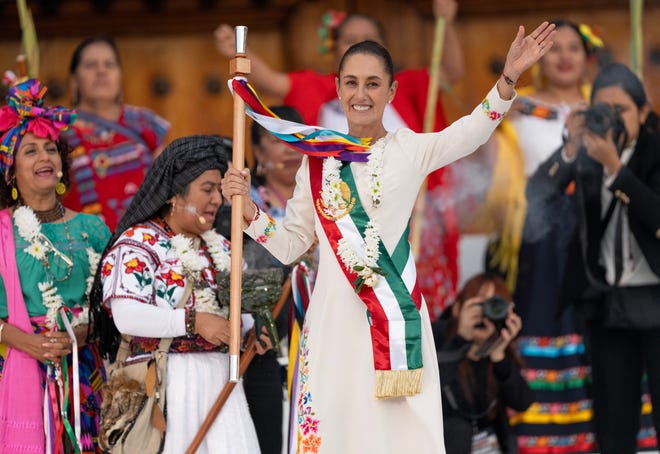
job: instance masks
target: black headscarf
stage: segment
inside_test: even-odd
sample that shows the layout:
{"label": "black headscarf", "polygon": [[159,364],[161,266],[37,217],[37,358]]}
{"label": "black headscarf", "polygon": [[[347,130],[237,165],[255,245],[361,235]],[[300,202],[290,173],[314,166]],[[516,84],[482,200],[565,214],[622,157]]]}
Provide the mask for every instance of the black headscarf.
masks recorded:
{"label": "black headscarf", "polygon": [[[176,139],[167,146],[154,162],[110,239],[102,255],[104,257],[124,231],[133,226],[151,219],[159,213],[173,196],[184,193],[189,184],[207,170],[218,169],[223,176],[227,168],[227,156],[230,149],[231,142],[224,137],[207,135],[194,135]],[[114,362],[120,339],[119,334],[109,313],[103,307],[103,290],[99,265],[90,295],[90,313],[93,323],[94,333],[93,338],[100,340],[99,349],[102,356]]]}

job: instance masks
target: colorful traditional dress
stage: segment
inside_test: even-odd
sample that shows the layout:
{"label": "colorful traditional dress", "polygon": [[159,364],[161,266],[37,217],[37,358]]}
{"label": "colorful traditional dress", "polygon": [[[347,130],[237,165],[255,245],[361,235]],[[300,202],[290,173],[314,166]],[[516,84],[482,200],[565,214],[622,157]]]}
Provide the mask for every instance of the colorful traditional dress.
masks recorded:
{"label": "colorful traditional dress", "polygon": [[111,230],[115,228],[131,201],[153,160],[155,151],[163,145],[164,138],[170,127],[168,122],[147,109],[126,105],[122,107],[118,121],[114,122],[83,112],[78,112],[78,118],[74,125],[61,135],[72,148],[70,173],[72,185],[64,199],[65,206],[82,212],[100,215]]}
{"label": "colorful traditional dress", "polygon": [[[128,308],[134,316],[131,325],[125,328],[125,333],[133,336],[131,343],[131,359],[157,349],[161,336],[174,337],[168,354],[166,399],[167,425],[164,453],[180,454],[187,449],[229,376],[228,354],[221,352],[222,348],[208,343],[200,335],[186,336],[185,309],[176,309],[184,293],[187,281],[182,262],[173,249],[171,241],[172,233],[161,220],[135,225],[124,232],[114,244],[102,262],[103,291],[103,303],[110,311],[118,311],[117,306],[123,303],[141,303]],[[247,454],[260,453],[257,438],[244,395],[243,387],[240,383],[234,390],[197,451],[198,453],[229,454]],[[204,264],[200,274],[211,289],[217,292],[216,270],[203,246],[197,251]],[[195,309],[197,302],[194,291],[184,306]]]}
{"label": "colorful traditional dress", "polygon": [[[569,246],[577,222],[575,202],[570,185],[567,193],[547,208],[554,214],[547,217],[552,222],[542,225],[531,218],[526,220],[519,256],[519,269],[514,298],[523,323],[518,344],[520,354],[526,366],[523,373],[536,395],[537,402],[525,412],[511,417],[519,438],[520,454],[586,453],[597,451],[594,434],[591,392],[591,368],[586,357],[582,333],[583,327],[578,326],[574,306],[570,305],[559,314],[559,307],[567,307],[559,298]],[[516,133],[518,144],[523,153],[525,174],[528,178],[562,145],[562,133],[567,116],[575,106],[565,104],[555,105],[538,101],[532,94],[517,101],[517,114],[510,121]],[[647,392],[643,395],[642,422],[638,440],[640,448],[654,445],[655,433],[650,415],[650,397]]]}
{"label": "colorful traditional dress", "polygon": [[[454,184],[451,167],[444,167],[430,174],[427,179],[427,196],[425,201],[420,243],[419,254],[416,258],[420,288],[426,299],[432,318],[440,314],[444,307],[455,295],[458,278],[458,252],[459,231],[454,207],[446,201],[453,200],[452,195]],[[284,99],[285,104],[292,106],[300,112],[306,124],[316,125],[346,133],[348,126],[336,93],[335,74],[321,74],[308,70],[289,73],[291,89]],[[398,81],[397,93],[391,104],[387,104],[383,116],[383,123],[387,131],[393,132],[401,128],[408,128],[416,132],[423,131],[429,81],[429,73],[426,69],[403,70],[395,74],[394,80]],[[439,98],[435,108],[434,132],[442,130],[447,124],[442,102]]]}
{"label": "colorful traditional dress", "polygon": [[[585,355],[585,348],[572,306],[559,316],[559,294],[570,235],[576,223],[572,196],[564,195],[554,206],[553,224],[541,226],[526,221],[519,257],[519,268],[515,294],[516,312],[522,317],[522,328],[518,342],[519,352],[526,366],[522,372],[535,393],[536,402],[526,412],[515,415],[511,420],[518,435],[521,454],[592,452],[596,450],[592,422],[592,402],[589,394],[590,370]],[[523,155],[525,174],[528,178],[544,160],[561,146],[564,123],[573,106],[548,104],[537,100],[532,96],[517,100],[517,114],[510,119]]]}
{"label": "colorful traditional dress", "polygon": [[[38,284],[45,282],[53,282],[66,306],[78,313],[83,303],[87,304],[86,297],[87,279],[90,275],[90,266],[87,249],[91,247],[96,253],[100,253],[104,248],[110,236],[108,229],[95,215],[78,214],[67,222],[42,224],[41,230],[57,249],[72,260],[74,266],[69,269],[64,261],[48,252],[49,263],[48,267],[27,252],[31,244],[20,236],[15,224],[13,229],[16,252],[16,263],[25,305],[35,332],[40,332],[46,329],[44,317],[47,311]],[[105,379],[105,373],[96,346],[92,344],[79,349],[79,365],[81,400],[81,440],[83,453],[101,452],[97,445],[98,433],[99,412],[101,401],[100,387]],[[0,318],[12,320],[12,314],[8,312],[7,294],[4,280],[0,276]],[[6,355],[5,346],[0,344],[0,381]],[[39,362],[43,383],[46,378],[46,366]],[[70,365],[72,355],[66,357]],[[4,420],[1,424],[11,424]],[[43,394],[40,399],[43,405]],[[69,376],[73,376],[70,369]],[[72,413],[68,418],[72,420]],[[54,444],[56,439],[52,438]]]}
{"label": "colorful traditional dress", "polygon": [[[333,249],[336,238],[328,238],[321,215],[319,192],[311,190],[319,181],[309,174],[321,164],[305,157],[297,176],[297,183],[293,198],[288,202],[286,218],[280,223],[265,214],[261,215],[244,230],[284,263],[292,262],[308,249],[317,234],[319,241],[319,267],[311,301],[306,315],[301,339],[298,387],[296,393],[296,432],[289,445],[292,453],[363,453],[367,452],[436,454],[444,452],[440,384],[435,350],[428,312],[422,297],[417,311],[417,330],[411,344],[423,366],[421,377],[421,393],[405,397],[375,398],[377,377],[382,370],[375,371],[375,364],[391,354],[392,368],[388,372],[400,372],[407,366],[399,364],[399,355],[408,343],[372,345],[370,322],[374,321],[353,286]],[[488,138],[511,103],[500,100],[495,87],[477,109],[439,133],[417,134],[406,128],[385,136],[381,174],[382,204],[374,208],[368,184],[367,163],[347,163],[341,172],[348,171],[356,188],[347,199],[355,201],[354,209],[359,202],[369,218],[380,225],[380,239],[389,255],[401,244],[406,265],[403,278],[414,286],[416,271],[410,257],[407,229],[419,187],[429,173],[472,152]],[[401,333],[402,322],[391,320],[390,330]],[[409,295],[419,294],[417,290],[407,286]],[[379,318],[378,325],[384,328],[388,323]]]}

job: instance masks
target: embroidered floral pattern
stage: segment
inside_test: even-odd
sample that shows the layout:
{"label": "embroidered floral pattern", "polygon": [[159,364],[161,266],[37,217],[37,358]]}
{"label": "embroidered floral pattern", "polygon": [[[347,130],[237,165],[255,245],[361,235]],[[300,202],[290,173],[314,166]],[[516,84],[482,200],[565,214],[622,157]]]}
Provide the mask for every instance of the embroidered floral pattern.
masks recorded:
{"label": "embroidered floral pattern", "polygon": [[264,230],[264,233],[256,238],[255,241],[259,243],[266,243],[269,239],[273,237],[276,229],[276,223],[274,219],[270,215],[266,214],[268,219],[268,223]]}
{"label": "embroidered floral pattern", "polygon": [[492,120],[498,122],[503,118],[503,114],[494,110],[491,110],[490,105],[488,99],[484,99],[481,104],[484,113]]}
{"label": "embroidered floral pattern", "polygon": [[103,277],[105,277],[110,276],[111,272],[112,272],[113,266],[111,263],[107,262],[105,262],[102,267],[102,268],[101,272]]}
{"label": "embroidered floral pattern", "polygon": [[124,273],[132,275],[136,280],[141,290],[152,283],[152,278],[146,266],[146,263],[135,257],[131,259],[124,263],[125,268]]}
{"label": "embroidered floral pattern", "polygon": [[315,414],[312,408],[312,396],[310,391],[308,382],[309,378],[309,360],[308,362],[309,350],[307,344],[309,329],[306,325],[302,332],[300,343],[299,391],[297,403],[298,411],[298,451],[305,454],[310,453],[314,454],[319,452],[322,440],[322,436],[318,435],[320,420],[315,418]]}

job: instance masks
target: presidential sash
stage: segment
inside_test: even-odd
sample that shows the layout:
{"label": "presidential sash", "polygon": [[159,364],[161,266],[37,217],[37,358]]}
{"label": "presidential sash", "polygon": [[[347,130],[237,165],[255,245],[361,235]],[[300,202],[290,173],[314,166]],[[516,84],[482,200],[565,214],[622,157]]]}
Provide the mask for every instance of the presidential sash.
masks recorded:
{"label": "presidential sash", "polygon": [[[357,294],[366,306],[372,341],[374,366],[376,373],[375,396],[379,398],[409,396],[422,392],[422,328],[420,311],[422,296],[417,284],[416,271],[406,228],[392,254],[388,252],[380,239],[378,245],[380,253],[377,264],[384,273],[373,287],[362,285]],[[321,196],[323,177],[323,159],[309,157],[311,191],[317,215],[341,269],[352,287],[358,275],[344,264],[338,252],[338,243],[342,238],[348,240],[356,251],[363,251],[366,226],[370,220],[361,202],[349,163],[344,163],[340,173],[344,187],[342,193],[345,202],[345,211],[338,215],[334,212],[331,216],[324,206]]]}

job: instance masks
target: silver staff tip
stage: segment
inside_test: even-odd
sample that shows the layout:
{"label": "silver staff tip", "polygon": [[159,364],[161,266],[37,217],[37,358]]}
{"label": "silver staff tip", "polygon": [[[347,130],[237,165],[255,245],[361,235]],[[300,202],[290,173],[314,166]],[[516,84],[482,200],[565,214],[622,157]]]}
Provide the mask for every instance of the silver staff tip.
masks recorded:
{"label": "silver staff tip", "polygon": [[235,31],[236,53],[239,54],[246,54],[246,48],[247,30],[248,30],[247,26],[235,26]]}

